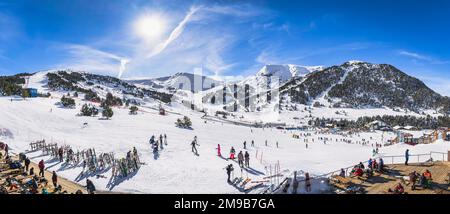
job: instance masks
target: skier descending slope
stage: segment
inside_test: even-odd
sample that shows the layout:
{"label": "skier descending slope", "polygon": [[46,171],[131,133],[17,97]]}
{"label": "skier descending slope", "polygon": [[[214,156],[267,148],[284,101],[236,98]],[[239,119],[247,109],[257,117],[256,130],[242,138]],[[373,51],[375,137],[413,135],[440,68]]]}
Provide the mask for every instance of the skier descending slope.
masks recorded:
{"label": "skier descending slope", "polygon": [[199,155],[197,150],[196,146],[200,146],[199,145],[197,142],[197,136],[195,136],[193,142],[192,140],[191,147],[193,153],[194,151],[194,154],[198,156]]}

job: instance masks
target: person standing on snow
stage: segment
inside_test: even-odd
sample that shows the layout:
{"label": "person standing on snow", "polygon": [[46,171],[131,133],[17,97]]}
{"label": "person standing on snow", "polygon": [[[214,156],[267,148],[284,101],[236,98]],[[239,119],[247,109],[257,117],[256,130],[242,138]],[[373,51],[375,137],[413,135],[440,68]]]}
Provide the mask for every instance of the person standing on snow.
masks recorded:
{"label": "person standing on snow", "polygon": [[243,167],[243,163],[244,159],[242,151],[240,151],[238,155],[238,163],[241,168]]}
{"label": "person standing on snow", "polygon": [[305,173],[305,184],[306,192],[311,192],[311,183],[309,173]]}
{"label": "person standing on snow", "polygon": [[244,158],[245,156],[245,166],[249,168],[249,162],[250,156],[248,152],[246,150],[245,154]]}
{"label": "person standing on snow", "polygon": [[267,139],[265,142],[265,146],[268,146]]}
{"label": "person standing on snow", "polygon": [[251,145],[253,148],[254,146],[254,140],[252,140]]}
{"label": "person standing on snow", "polygon": [[228,183],[231,183],[230,177],[231,173],[234,169],[232,164],[229,164],[226,168],[226,170],[228,178],[227,179]]}
{"label": "person standing on snow", "polygon": [[167,143],[167,136],[168,135],[164,134],[164,141],[165,145],[169,145]]}
{"label": "person standing on snow", "polygon": [[39,176],[45,177],[44,176],[44,169],[45,167],[44,162],[41,158],[41,160],[38,164],[39,170]]}
{"label": "person standing on snow", "polygon": [[230,154],[230,159],[234,159],[233,160],[235,159],[235,151],[234,147],[231,147]]}
{"label": "person standing on snow", "polygon": [[28,172],[29,166],[31,162],[29,158],[27,156],[24,161],[25,168],[25,172]]}
{"label": "person standing on snow", "polygon": [[218,156],[221,156],[221,153],[220,144],[218,144],[217,151],[218,152]]}
{"label": "person standing on snow", "polygon": [[244,149],[246,149],[246,141],[243,142]]}

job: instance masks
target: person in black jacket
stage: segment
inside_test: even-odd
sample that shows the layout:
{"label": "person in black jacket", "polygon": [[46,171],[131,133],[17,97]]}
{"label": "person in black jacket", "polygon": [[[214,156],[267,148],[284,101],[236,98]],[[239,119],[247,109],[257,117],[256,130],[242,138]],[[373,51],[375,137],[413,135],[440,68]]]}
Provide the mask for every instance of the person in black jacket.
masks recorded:
{"label": "person in black jacket", "polygon": [[24,161],[25,169],[27,173],[29,169],[30,160],[27,156]]}
{"label": "person in black jacket", "polygon": [[94,194],[94,191],[96,191],[95,187],[92,181],[88,179],[86,179],[86,187],[89,194]]}
{"label": "person in black jacket", "polygon": [[227,175],[228,177],[227,181],[230,183],[231,182],[230,177],[231,173],[234,169],[232,164],[229,164],[226,168]]}
{"label": "person in black jacket", "polygon": [[57,179],[58,179],[57,175],[55,171],[53,171],[52,178],[52,182],[55,188],[57,187]]}

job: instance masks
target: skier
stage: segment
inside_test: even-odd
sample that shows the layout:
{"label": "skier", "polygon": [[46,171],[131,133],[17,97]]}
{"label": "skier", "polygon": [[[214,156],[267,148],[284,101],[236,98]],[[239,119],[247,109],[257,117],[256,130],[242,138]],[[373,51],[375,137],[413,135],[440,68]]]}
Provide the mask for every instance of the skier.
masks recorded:
{"label": "skier", "polygon": [[163,139],[163,137],[161,133],[159,139],[160,137],[160,141],[162,145]]}
{"label": "skier", "polygon": [[218,144],[217,151],[218,152],[218,156],[221,156],[221,153],[220,144]]}
{"label": "skier", "polygon": [[250,156],[248,152],[246,150],[245,155],[245,166],[248,167],[249,167],[249,162]]}
{"label": "skier", "polygon": [[231,173],[234,169],[232,164],[229,164],[226,168],[226,170],[228,178],[227,179],[228,183],[231,183],[230,177]]}
{"label": "skier", "polygon": [[41,158],[41,160],[38,164],[39,170],[39,176],[45,177],[44,176],[44,169],[45,167],[44,162]]}
{"label": "skier", "polygon": [[168,135],[164,134],[164,141],[165,145],[169,145],[167,143],[167,136]]}
{"label": "skier", "polygon": [[233,159],[234,161],[235,155],[235,151],[234,147],[231,147],[230,154],[230,159]]}
{"label": "skier", "polygon": [[253,148],[254,146],[254,140],[252,140],[251,145]]}
{"label": "skier", "polygon": [[198,151],[197,150],[196,145],[200,145],[198,144],[197,143],[196,137],[195,137],[191,144],[192,148],[192,152],[193,152],[197,155],[198,155]]}
{"label": "skier", "polygon": [[240,151],[238,155],[238,163],[241,168],[243,167],[243,163],[244,159],[242,151]]}
{"label": "skier", "polygon": [[89,194],[94,194],[95,189],[96,190],[94,185],[92,181],[88,179],[86,179],[86,187]]}
{"label": "skier", "polygon": [[52,182],[55,188],[57,187],[57,175],[55,171],[53,171],[52,178]]}
{"label": "skier", "polygon": [[409,157],[409,150],[408,148],[405,152],[405,165],[408,165]]}
{"label": "skier", "polygon": [[245,140],[243,144],[244,148],[245,150],[246,148],[246,142]]}

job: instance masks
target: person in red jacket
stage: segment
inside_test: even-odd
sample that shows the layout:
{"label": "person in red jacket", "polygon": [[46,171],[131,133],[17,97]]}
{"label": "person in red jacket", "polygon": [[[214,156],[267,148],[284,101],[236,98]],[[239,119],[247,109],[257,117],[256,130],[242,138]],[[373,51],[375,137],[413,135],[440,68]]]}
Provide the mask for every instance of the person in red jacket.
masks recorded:
{"label": "person in red jacket", "polygon": [[354,173],[355,176],[362,176],[363,174],[363,170],[361,168],[357,168],[355,172]]}
{"label": "person in red jacket", "polygon": [[220,145],[219,143],[217,148],[218,154],[218,156],[221,156],[221,150]]}
{"label": "person in red jacket", "polygon": [[44,176],[44,169],[45,167],[44,162],[41,158],[41,160],[38,164],[39,170],[39,176],[45,177]]}

